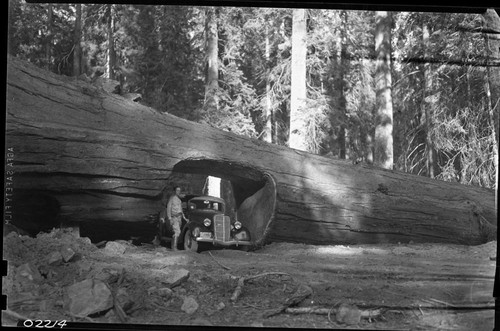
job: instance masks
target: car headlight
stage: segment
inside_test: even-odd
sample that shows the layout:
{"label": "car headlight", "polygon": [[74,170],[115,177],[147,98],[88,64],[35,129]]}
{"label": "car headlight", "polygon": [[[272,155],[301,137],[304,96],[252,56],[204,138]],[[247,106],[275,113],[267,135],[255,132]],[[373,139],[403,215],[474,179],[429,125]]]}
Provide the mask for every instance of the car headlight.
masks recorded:
{"label": "car headlight", "polygon": [[203,223],[205,227],[209,227],[211,224],[211,220],[207,218],[205,219],[204,219]]}
{"label": "car headlight", "polygon": [[234,223],[234,225],[235,229],[239,230],[242,226],[241,222],[237,221]]}

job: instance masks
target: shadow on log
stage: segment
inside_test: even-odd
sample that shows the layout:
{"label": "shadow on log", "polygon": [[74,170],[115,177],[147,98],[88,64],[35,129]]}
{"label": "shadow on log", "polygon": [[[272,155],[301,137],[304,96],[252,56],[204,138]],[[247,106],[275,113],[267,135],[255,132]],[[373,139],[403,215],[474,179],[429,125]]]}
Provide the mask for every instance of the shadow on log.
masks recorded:
{"label": "shadow on log", "polygon": [[[257,245],[272,241],[287,241],[314,244],[337,244],[419,242],[434,242],[468,244],[480,244],[496,238],[497,225],[494,190],[440,181],[406,173],[353,164],[247,138],[160,112],[74,78],[58,76],[14,58],[8,57],[6,146],[13,151],[13,204],[22,205],[21,192],[36,192],[58,203],[57,222],[153,222],[162,205],[162,193],[175,172],[204,174],[224,178],[231,182],[238,216],[252,229]],[[50,223],[52,216],[32,217],[38,221]],[[38,207],[34,205],[23,211],[36,216]]]}

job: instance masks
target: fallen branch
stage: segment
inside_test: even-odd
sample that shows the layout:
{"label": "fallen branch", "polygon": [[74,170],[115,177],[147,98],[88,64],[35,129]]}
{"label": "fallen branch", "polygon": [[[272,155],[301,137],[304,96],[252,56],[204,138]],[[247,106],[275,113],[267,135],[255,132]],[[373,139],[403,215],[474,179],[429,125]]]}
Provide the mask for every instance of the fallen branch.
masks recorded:
{"label": "fallen branch", "polygon": [[244,282],[250,280],[261,277],[272,275],[285,275],[290,276],[289,274],[281,272],[267,272],[269,273],[264,273],[256,275],[245,277],[241,277],[238,279],[238,283],[236,288],[232,295],[230,301],[235,302],[241,294],[243,286],[244,286]]}
{"label": "fallen branch", "polygon": [[243,286],[245,281],[245,277],[240,277],[238,281],[237,286],[230,299],[233,302],[235,302],[238,298],[240,295],[242,291]]}
{"label": "fallen branch", "polygon": [[280,275],[291,276],[287,273],[279,272],[267,272],[269,273],[264,273],[251,276],[249,276],[244,279],[249,280],[261,277],[272,275]]}
{"label": "fallen branch", "polygon": [[210,251],[208,252],[211,257],[212,257],[214,261],[224,269],[229,270],[231,270],[231,268],[224,265],[215,259],[215,258]]}
{"label": "fallen branch", "polygon": [[455,305],[439,300],[432,298],[427,299],[429,300],[425,299],[423,299],[421,300],[432,304],[434,303],[438,303],[442,304],[446,306],[449,306],[453,308],[458,308]]}
{"label": "fallen branch", "polygon": [[[314,306],[316,307],[303,307],[287,308],[283,311],[288,314],[309,314],[326,315],[330,315],[332,312],[337,313],[337,308],[326,308],[320,307]],[[360,310],[362,318],[366,318],[368,319],[377,317],[381,315],[383,309],[375,309],[371,310]]]}
{"label": "fallen branch", "polygon": [[119,304],[116,299],[115,297],[114,299],[114,310],[116,314],[120,320],[121,323],[126,323],[127,321],[127,317],[128,317]]}
{"label": "fallen branch", "polygon": [[125,268],[122,268],[121,273],[120,271],[120,275],[117,282],[117,286],[121,286],[122,282],[124,281],[125,275]]}
{"label": "fallen branch", "polygon": [[288,308],[291,306],[294,306],[298,304],[311,295],[312,295],[313,291],[312,288],[306,285],[301,284],[291,297],[286,300],[281,307],[269,311],[264,314],[264,317],[267,318],[271,316],[279,314],[283,312]]}

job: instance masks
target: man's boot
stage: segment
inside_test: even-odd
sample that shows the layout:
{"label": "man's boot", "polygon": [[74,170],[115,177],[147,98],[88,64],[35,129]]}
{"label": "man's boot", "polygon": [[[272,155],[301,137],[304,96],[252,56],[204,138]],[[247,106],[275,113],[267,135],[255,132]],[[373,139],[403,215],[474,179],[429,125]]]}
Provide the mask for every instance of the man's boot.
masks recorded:
{"label": "man's boot", "polygon": [[172,243],[172,247],[171,247],[173,251],[177,251],[178,250],[177,247],[178,237],[176,236],[174,237],[173,238]]}

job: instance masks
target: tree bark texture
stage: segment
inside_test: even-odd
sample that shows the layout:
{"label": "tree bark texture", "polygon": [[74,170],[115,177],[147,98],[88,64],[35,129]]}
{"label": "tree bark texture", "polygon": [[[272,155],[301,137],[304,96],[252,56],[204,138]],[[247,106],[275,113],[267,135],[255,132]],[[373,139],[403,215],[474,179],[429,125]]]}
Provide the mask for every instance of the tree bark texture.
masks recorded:
{"label": "tree bark texture", "polygon": [[293,9],[292,37],[292,56],[291,79],[290,121],[289,142],[289,147],[303,151],[307,150],[305,130],[305,123],[306,119],[304,114],[306,98],[306,59],[307,49],[306,40],[307,36],[306,25],[306,9]]}
{"label": "tree bark texture", "polygon": [[[433,127],[433,110],[434,102],[432,92],[433,85],[432,74],[432,68],[430,63],[424,63],[424,73],[423,77],[424,83],[424,89],[422,105],[422,118],[424,119],[426,156],[426,163],[427,175],[431,178],[435,178],[435,171],[436,163],[434,155],[435,151],[432,137]],[[427,57],[430,47],[430,39],[429,29],[425,21],[422,25],[422,43],[424,51],[424,57]]]}
{"label": "tree bark texture", "polygon": [[206,8],[206,25],[205,29],[206,37],[206,48],[207,70],[206,77],[205,100],[205,105],[210,110],[215,112],[218,108],[218,100],[217,96],[218,82],[219,77],[218,72],[219,68],[218,59],[218,40],[217,19],[216,10],[214,7]]}
{"label": "tree bark texture", "polygon": [[107,4],[107,12],[108,18],[107,16],[108,49],[107,68],[108,74],[108,78],[113,80],[116,79],[115,73],[114,69],[116,65],[116,55],[114,41],[114,25],[113,8],[113,4]]}
{"label": "tree bark texture", "polygon": [[138,222],[150,219],[159,211],[164,190],[173,176],[180,173],[216,176],[231,181],[238,219],[251,229],[253,242],[257,245],[272,241],[286,241],[316,244],[394,243],[401,242],[441,242],[467,244],[479,244],[496,237],[496,216],[493,190],[434,180],[429,178],[332,159],[240,136],[159,112],[70,77],[58,76],[14,58],[8,58],[6,148],[13,150],[13,194],[14,220],[26,215],[38,222],[132,221]]}
{"label": "tree bark texture", "polygon": [[74,40],[73,63],[73,76],[79,76],[81,73],[81,52],[82,54],[81,45],[81,41],[82,27],[81,23],[82,11],[82,5],[77,3],[76,8],[75,24],[74,33]]}
{"label": "tree bark texture", "polygon": [[271,95],[271,89],[270,66],[270,37],[269,26],[270,25],[266,24],[265,29],[265,51],[266,81],[266,85],[265,108],[265,122],[262,135],[262,140],[271,143],[273,142],[272,130],[273,131],[272,127],[273,121],[272,122],[273,113]]}
{"label": "tree bark texture", "polygon": [[51,67],[52,45],[52,20],[53,22],[52,13],[52,4],[48,3],[50,4],[47,4],[47,34],[45,43],[46,59],[46,69],[50,71]]}
{"label": "tree bark texture", "polygon": [[[487,80],[486,84],[490,117],[494,131],[494,161],[496,173],[496,203],[498,200],[498,182],[499,178],[498,159],[499,131],[500,94],[500,66],[487,66]],[[488,9],[483,15],[483,29],[488,32],[484,32],[487,50],[487,58],[489,63],[500,63],[500,17],[495,9]]]}
{"label": "tree bark texture", "polygon": [[341,115],[341,119],[339,137],[339,143],[340,147],[339,152],[339,157],[342,159],[348,159],[349,155],[347,151],[348,147],[348,141],[346,125],[347,117],[347,102],[346,97],[347,85],[347,81],[345,76],[348,64],[347,55],[347,12],[344,10],[340,12],[340,16],[342,23],[338,44],[338,51],[337,58],[338,68],[337,72],[338,76],[337,81],[338,81],[336,94],[337,94],[338,99],[337,103],[339,112]]}
{"label": "tree bark texture", "polygon": [[[488,9],[483,16],[483,25],[485,33],[488,61],[490,63],[499,63],[500,59],[500,17],[494,9]],[[487,67],[487,71],[491,96],[492,110],[495,126],[494,125],[497,145],[499,142],[499,123],[500,101],[500,67],[491,65]]]}
{"label": "tree bark texture", "polygon": [[374,156],[374,164],[385,169],[393,169],[393,139],[392,135],[393,121],[392,94],[391,59],[391,26],[392,18],[390,12],[378,11],[375,14],[376,27],[375,32],[375,50],[377,55],[375,79],[376,89],[376,115],[375,119]]}

